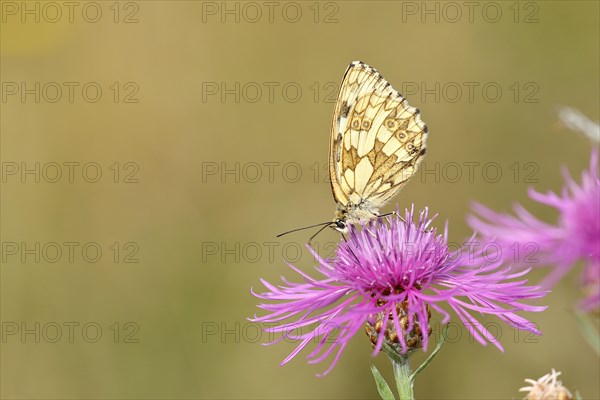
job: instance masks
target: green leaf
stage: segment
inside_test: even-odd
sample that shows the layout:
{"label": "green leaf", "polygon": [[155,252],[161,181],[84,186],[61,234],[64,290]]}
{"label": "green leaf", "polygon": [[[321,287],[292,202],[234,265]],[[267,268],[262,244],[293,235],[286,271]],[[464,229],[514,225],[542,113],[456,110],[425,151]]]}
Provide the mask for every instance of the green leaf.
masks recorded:
{"label": "green leaf", "polygon": [[387,356],[394,362],[399,363],[403,363],[408,359],[410,355],[404,355],[398,354],[398,353],[394,348],[384,341],[382,344],[382,349]]}
{"label": "green leaf", "polygon": [[411,382],[413,382],[418,374],[427,367],[440,350],[446,339],[448,332],[449,325],[447,323],[443,328],[440,340],[435,348],[430,355],[412,374],[410,378]]}
{"label": "green leaf", "polygon": [[583,335],[586,340],[594,349],[599,356],[600,354],[600,334],[595,328],[592,322],[589,317],[585,314],[575,310],[575,315],[579,324],[580,329]]}
{"label": "green leaf", "polygon": [[378,392],[383,400],[395,400],[393,393],[388,384],[378,370],[374,364],[371,364],[370,368],[376,383]]}

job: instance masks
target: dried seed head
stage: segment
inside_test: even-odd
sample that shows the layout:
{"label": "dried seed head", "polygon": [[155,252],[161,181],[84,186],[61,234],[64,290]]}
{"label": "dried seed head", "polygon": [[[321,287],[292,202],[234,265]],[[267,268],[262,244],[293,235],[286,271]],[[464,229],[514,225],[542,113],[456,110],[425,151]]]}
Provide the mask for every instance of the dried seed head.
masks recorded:
{"label": "dried seed head", "polygon": [[557,380],[558,376],[562,373],[552,369],[551,373],[545,375],[537,380],[527,379],[524,380],[532,386],[523,387],[518,391],[528,392],[524,399],[525,400],[545,400],[549,399],[558,400],[572,400],[573,396],[567,388],[563,386],[561,381]]}

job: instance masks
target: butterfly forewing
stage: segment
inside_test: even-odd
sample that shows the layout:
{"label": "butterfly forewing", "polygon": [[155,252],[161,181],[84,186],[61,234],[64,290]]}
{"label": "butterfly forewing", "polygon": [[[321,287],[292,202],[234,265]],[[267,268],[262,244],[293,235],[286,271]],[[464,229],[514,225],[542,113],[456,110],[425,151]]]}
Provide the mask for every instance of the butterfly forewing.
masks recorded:
{"label": "butterfly forewing", "polygon": [[[425,153],[427,132],[425,124],[421,121],[418,109],[409,106],[401,94],[397,91],[373,68],[357,60],[349,66],[342,81],[333,117],[329,156],[329,170],[334,198],[348,213],[348,222],[357,222],[370,213],[374,218],[379,210],[408,180],[415,172]],[[358,208],[365,211],[359,216]]]}

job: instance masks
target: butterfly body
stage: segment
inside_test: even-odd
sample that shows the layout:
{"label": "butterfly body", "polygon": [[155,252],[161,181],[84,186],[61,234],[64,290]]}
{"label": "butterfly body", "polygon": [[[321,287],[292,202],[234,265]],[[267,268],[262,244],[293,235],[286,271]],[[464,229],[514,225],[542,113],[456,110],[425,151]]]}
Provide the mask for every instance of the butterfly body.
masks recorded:
{"label": "butterfly body", "polygon": [[347,224],[352,224],[363,223],[379,216],[380,214],[379,209],[370,203],[368,199],[362,199],[356,203],[351,202],[345,205],[337,202],[337,209],[335,214],[334,225],[331,226],[343,233],[347,233]]}
{"label": "butterfly body", "polygon": [[354,61],[347,69],[341,84],[332,123],[329,151],[329,169],[332,192],[337,204],[336,217],[330,226],[345,234],[348,224],[362,224],[380,215],[379,209],[396,194],[416,171],[425,154],[427,133],[427,126],[421,121],[419,110],[408,105],[406,99],[387,82],[377,70],[359,61]]}

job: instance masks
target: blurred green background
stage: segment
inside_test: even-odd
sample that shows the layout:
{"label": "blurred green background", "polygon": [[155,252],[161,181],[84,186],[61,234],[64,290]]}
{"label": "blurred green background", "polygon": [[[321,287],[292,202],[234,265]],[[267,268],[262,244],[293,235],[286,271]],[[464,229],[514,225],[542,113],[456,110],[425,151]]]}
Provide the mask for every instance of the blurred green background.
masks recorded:
{"label": "blurred green background", "polygon": [[[558,123],[557,106],[574,106],[596,121],[599,117],[599,4],[593,1],[447,3],[374,1],[322,2],[202,2],[198,1],[70,2],[2,2],[1,49],[2,266],[1,271],[1,392],[2,398],[92,398],[365,399],[378,397],[370,374],[371,350],[367,337],[357,334],[333,371],[325,378],[315,378],[327,365],[308,365],[302,354],[281,369],[277,364],[295,347],[288,342],[265,348],[259,344],[269,339],[246,319],[260,312],[249,289],[262,290],[259,277],[278,283],[281,275],[297,281],[283,258],[309,271],[313,262],[303,247],[309,232],[275,239],[279,232],[333,218],[334,204],[326,178],[327,147],[335,91],[349,62],[359,59],[375,67],[421,111],[430,132],[425,176],[420,173],[386,209],[428,206],[450,224],[450,239],[459,242],[470,234],[464,218],[475,199],[503,211],[518,200],[549,222],[556,217],[552,210],[532,203],[525,192],[531,185],[542,191],[561,188],[560,165],[567,165],[576,177],[589,163],[590,143]],[[571,310],[579,297],[577,272],[568,276],[544,301],[549,310],[530,317],[545,334],[533,338],[500,325],[505,352],[479,345],[465,334],[448,344],[415,384],[417,399],[493,399],[518,397],[525,378],[538,378],[554,368],[563,371],[563,382],[587,399],[600,398],[599,359],[583,340]],[[339,236],[328,231],[317,239],[321,251],[329,252]],[[386,376],[392,376],[386,360],[382,355],[374,360]],[[467,163],[477,163],[470,178]]]}

